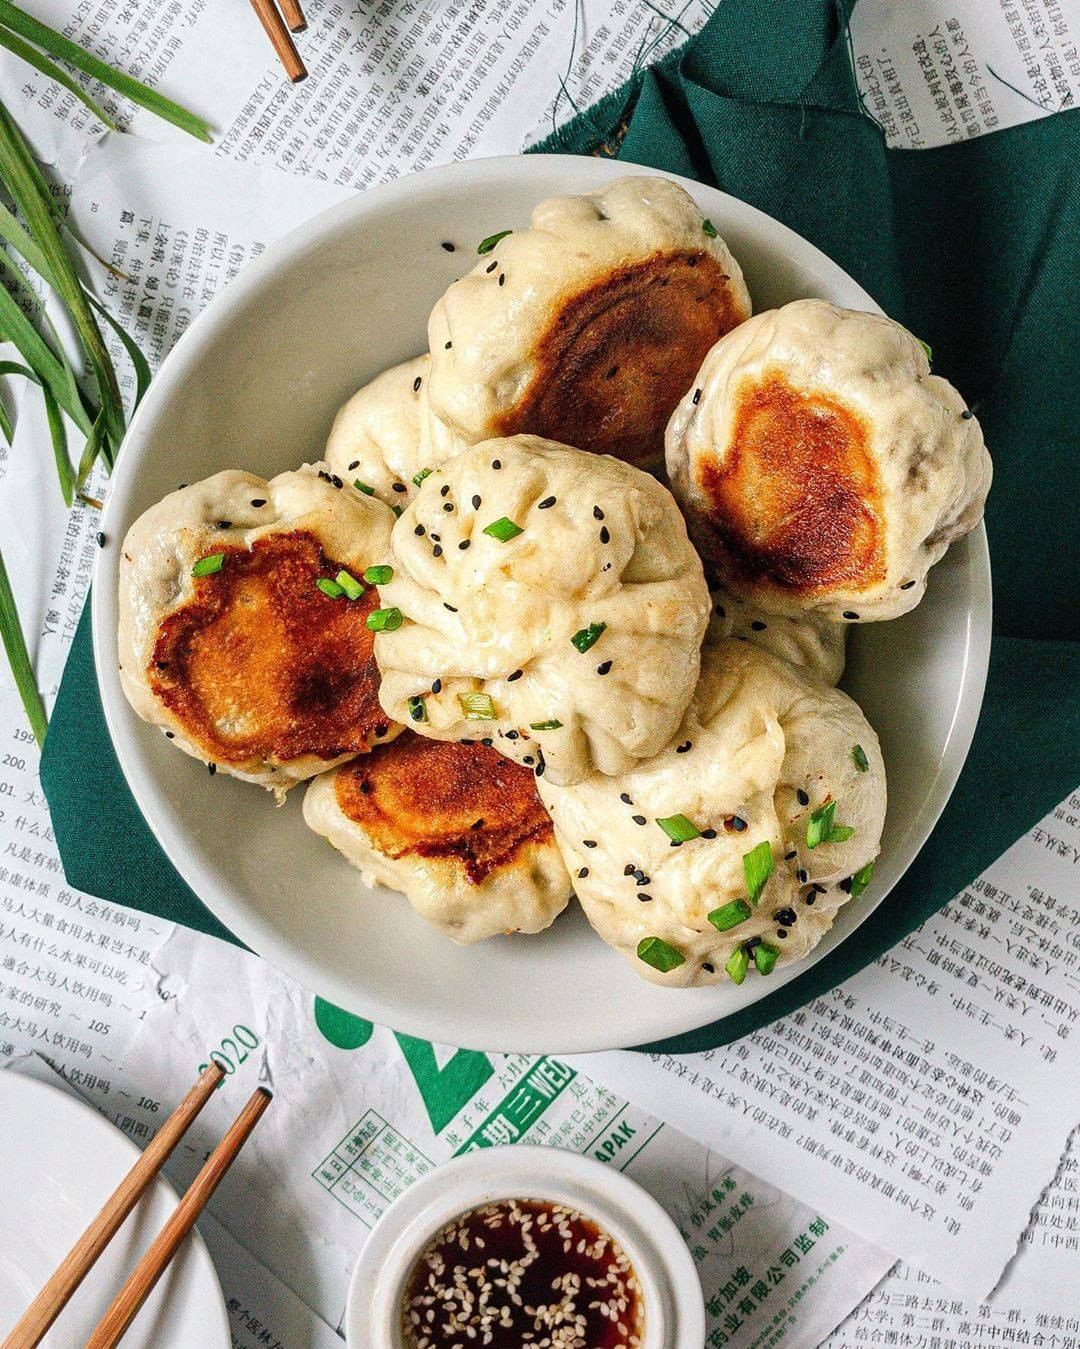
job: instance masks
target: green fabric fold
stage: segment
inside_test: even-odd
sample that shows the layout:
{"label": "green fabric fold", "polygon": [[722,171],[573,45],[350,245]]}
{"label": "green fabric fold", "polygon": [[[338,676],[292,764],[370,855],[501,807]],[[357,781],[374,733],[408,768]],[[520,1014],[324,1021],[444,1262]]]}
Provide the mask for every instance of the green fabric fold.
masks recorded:
{"label": "green fabric fold", "polygon": [[[995,638],[984,708],[968,762],[942,819],[907,875],[869,919],[828,959],[738,1015],[652,1048],[689,1052],[728,1043],[811,999],[873,962],[951,898],[1080,783],[1080,559],[1077,542],[1080,309],[1080,110],[933,150],[890,150],[859,104],[847,47],[848,6],[836,0],[726,0],[702,32],[682,49],[584,113],[540,149],[613,155],[711,183],[783,221],[835,259],[892,314],[933,347],[935,370],[952,380],[977,409],[996,467],[987,515],[995,588]],[[69,881],[80,888],[217,935],[230,936],[181,882],[142,820],[122,778],[101,717],[85,615],[71,653],[44,752],[42,775]]]}

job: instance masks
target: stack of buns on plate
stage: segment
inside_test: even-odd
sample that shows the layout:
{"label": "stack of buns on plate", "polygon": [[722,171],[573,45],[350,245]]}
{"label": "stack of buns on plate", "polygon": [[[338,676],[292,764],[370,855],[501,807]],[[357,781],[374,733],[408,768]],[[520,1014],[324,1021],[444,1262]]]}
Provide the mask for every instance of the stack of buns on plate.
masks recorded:
{"label": "stack of buns on plate", "polygon": [[136,712],[215,773],[227,773],[284,794],[305,782],[304,816],[366,879],[401,891],[419,914],[460,943],[548,928],[575,895],[596,931],[643,976],[676,987],[765,976],[811,952],[839,911],[870,886],[886,811],[885,770],[877,737],[855,702],[839,688],[849,627],[904,615],[922,599],[931,566],[980,520],[992,473],[978,422],[914,336],[890,319],[807,298],[754,316],[741,269],[715,227],[680,186],[658,177],[626,177],[595,193],[541,202],[528,226],[483,240],[476,265],[434,304],[426,352],[367,383],[337,413],[322,460],[266,480],[234,468],[172,493],[135,522],[122,548],[120,653],[123,687]]}

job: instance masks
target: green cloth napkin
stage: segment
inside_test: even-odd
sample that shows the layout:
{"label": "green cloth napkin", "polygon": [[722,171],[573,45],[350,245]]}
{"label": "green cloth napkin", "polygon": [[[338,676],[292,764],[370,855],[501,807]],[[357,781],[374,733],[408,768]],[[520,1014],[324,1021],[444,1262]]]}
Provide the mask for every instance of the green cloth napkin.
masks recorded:
{"label": "green cloth napkin", "polygon": [[[942,819],[906,876],[874,914],[826,961],[736,1016],[654,1047],[683,1052],[722,1045],[809,1001],[876,959],[951,898],[1080,782],[1080,607],[1078,591],[1076,426],[1080,423],[1080,287],[1076,263],[1080,224],[1080,112],[1071,112],[933,151],[887,150],[879,129],[861,112],[845,40],[850,6],[837,0],[725,0],[703,31],[684,48],[571,123],[542,149],[611,154],[706,181],[766,211],[817,244],[933,349],[935,370],[951,379],[976,408],[995,461],[995,480],[987,514],[995,587],[995,638],[983,713],[968,762]],[[88,617],[83,617],[67,667],[44,751],[42,775],[69,881],[80,888],[223,937],[230,936],[180,880],[146,827],[123,781],[105,729],[91,661]]]}

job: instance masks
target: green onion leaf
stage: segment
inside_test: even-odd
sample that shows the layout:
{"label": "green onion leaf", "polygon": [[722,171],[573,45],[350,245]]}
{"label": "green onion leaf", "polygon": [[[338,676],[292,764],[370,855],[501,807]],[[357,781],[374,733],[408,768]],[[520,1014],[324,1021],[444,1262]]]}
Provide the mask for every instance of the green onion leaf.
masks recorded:
{"label": "green onion leaf", "polygon": [[3,643],[16,687],[19,693],[32,731],[39,746],[44,742],[47,725],[47,720],[43,702],[37,688],[33,670],[18,617],[13,594],[3,558],[0,553],[0,639]]}
{"label": "green onion leaf", "polygon": [[389,565],[378,565],[366,568],[363,573],[363,579],[370,584],[379,586],[388,584],[393,579],[394,569]]}
{"label": "green onion leaf", "polygon": [[389,607],[375,610],[367,615],[366,626],[369,630],[377,632],[388,632],[398,630],[403,624],[403,615],[398,607]]}
{"label": "green onion leaf", "polygon": [[60,408],[47,387],[43,387],[42,392],[48,426],[63,498],[68,508],[73,504],[75,492],[75,474],[69,457],[66,430]]}
{"label": "green onion leaf", "polygon": [[680,843],[693,840],[700,836],[700,832],[697,828],[685,815],[677,814],[670,817],[658,818],[654,821],[668,836],[672,841]]}
{"label": "green onion leaf", "polygon": [[433,471],[430,467],[425,467],[417,472],[412,478],[413,484],[419,488],[425,479],[431,475]]}
{"label": "green onion leaf", "polygon": [[865,752],[860,744],[855,744],[852,749],[852,757],[856,767],[859,772],[866,772],[869,768],[869,762]]}
{"label": "green onion leaf", "polygon": [[861,896],[869,886],[874,872],[874,861],[871,860],[852,875],[850,894],[853,899]]}
{"label": "green onion leaf", "polygon": [[751,916],[752,912],[751,906],[745,901],[741,899],[737,899],[714,910],[707,915],[708,921],[720,931],[727,931],[739,925]]}
{"label": "green onion leaf", "polygon": [[358,479],[354,479],[353,484],[354,488],[365,495],[374,496],[375,488]]}
{"label": "green onion leaf", "polygon": [[418,722],[427,722],[426,706],[424,697],[420,696],[415,696],[407,699],[407,704],[409,713],[412,720]]}
{"label": "green onion leaf", "polygon": [[820,844],[846,841],[854,835],[855,831],[852,827],[835,824],[834,820],[837,804],[835,800],[829,800],[813,812],[808,820],[806,838],[808,848],[813,849]]}
{"label": "green onion leaf", "polygon": [[709,218],[703,219],[702,228],[707,237],[714,238],[718,237],[718,232],[714,224]]}
{"label": "green onion leaf", "polygon": [[772,972],[780,956],[780,949],[761,941],[754,949],[754,961],[758,971],[762,975],[767,975]]}
{"label": "green onion leaf", "polygon": [[321,577],[316,580],[316,586],[323,594],[332,599],[341,598],[345,593],[343,587],[335,581]]}
{"label": "green onion leaf", "polygon": [[365,587],[358,582],[348,571],[340,570],[335,579],[336,584],[350,601],[355,601],[365,594]]}
{"label": "green onion leaf", "polygon": [[508,229],[499,232],[487,237],[481,241],[477,248],[477,254],[482,256],[491,252],[501,240],[509,235],[514,231]]}
{"label": "green onion leaf", "polygon": [[405,509],[399,505],[395,504],[391,506],[391,508],[395,518],[400,519]]}
{"label": "green onion leaf", "polygon": [[202,556],[192,567],[192,575],[196,577],[205,577],[221,571],[225,560],[225,555],[222,551],[214,554]]}
{"label": "green onion leaf", "polygon": [[928,362],[932,362],[932,349],[930,345],[921,339],[917,339],[925,354]]}
{"label": "green onion leaf", "polygon": [[14,33],[0,26],[0,46],[5,48],[71,93],[89,109],[94,116],[110,130],[116,131],[120,129],[115,121],[89,94],[74,78],[35,48],[24,42]]}
{"label": "green onion leaf", "polygon": [[572,643],[580,653],[586,653],[596,642],[606,629],[606,623],[592,623],[586,628],[578,631],[571,638]]}
{"label": "green onion leaf", "polygon": [[562,728],[563,724],[560,720],[554,719],[547,720],[529,724],[531,730],[541,731],[558,729]]}
{"label": "green onion leaf", "polygon": [[724,967],[734,984],[741,985],[745,979],[749,966],[749,955],[744,944],[734,949]]}
{"label": "green onion leaf", "polygon": [[638,944],[636,953],[640,960],[661,972],[665,973],[677,968],[685,963],[685,957],[676,947],[659,937],[651,936],[642,939]]}
{"label": "green onion leaf", "polygon": [[483,533],[496,539],[501,542],[508,542],[524,532],[522,528],[505,516],[484,527]]}
{"label": "green onion leaf", "polygon": [[458,700],[467,719],[492,720],[496,718],[496,710],[493,700],[488,694],[477,692],[458,694]]}
{"label": "green onion leaf", "polygon": [[756,904],[774,868],[774,860],[771,845],[768,840],[762,840],[743,856],[743,869],[750,902]]}

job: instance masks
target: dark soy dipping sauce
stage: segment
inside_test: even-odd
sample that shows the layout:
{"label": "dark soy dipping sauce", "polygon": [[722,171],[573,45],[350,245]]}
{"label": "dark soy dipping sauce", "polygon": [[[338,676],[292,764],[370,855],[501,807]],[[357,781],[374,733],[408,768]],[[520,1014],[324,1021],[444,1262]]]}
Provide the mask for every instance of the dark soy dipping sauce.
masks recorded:
{"label": "dark soy dipping sauce", "polygon": [[638,1280],[622,1247],[600,1225],[573,1209],[544,1201],[507,1199],[470,1210],[447,1224],[431,1239],[409,1273],[402,1299],[402,1334],[406,1349],[524,1349],[528,1346],[545,1346],[549,1349],[632,1349],[643,1344],[644,1312]]}

